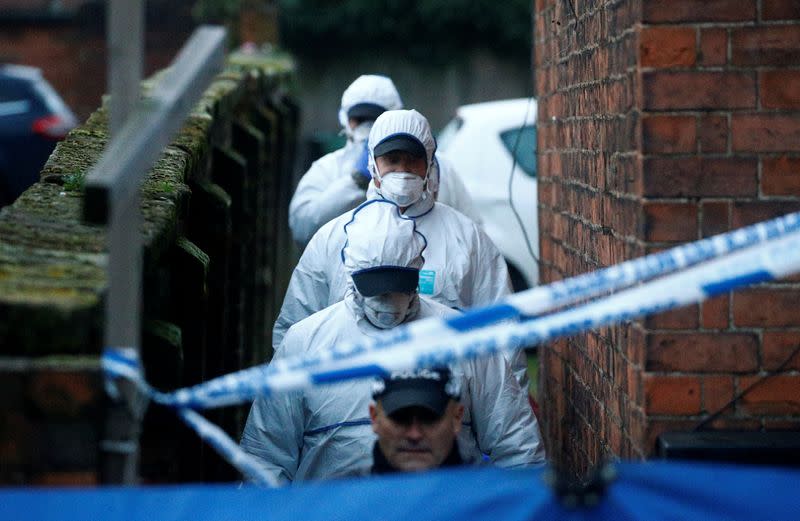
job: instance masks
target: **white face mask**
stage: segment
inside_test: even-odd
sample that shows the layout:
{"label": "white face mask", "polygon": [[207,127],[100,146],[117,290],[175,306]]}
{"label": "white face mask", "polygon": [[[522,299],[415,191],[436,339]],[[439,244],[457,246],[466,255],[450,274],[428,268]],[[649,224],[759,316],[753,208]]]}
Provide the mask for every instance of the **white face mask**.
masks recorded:
{"label": "white face mask", "polygon": [[374,122],[372,121],[365,121],[353,129],[349,129],[348,134],[349,139],[356,143],[361,143],[366,142],[369,136],[372,127]]}
{"label": "white face mask", "polygon": [[407,207],[413,204],[425,196],[425,180],[416,174],[404,172],[390,172],[380,177],[380,193],[387,199],[396,203],[401,207]]}
{"label": "white face mask", "polygon": [[382,329],[390,329],[402,323],[408,314],[411,303],[414,295],[405,293],[390,293],[371,297],[363,297],[363,307],[366,318],[375,326]]}

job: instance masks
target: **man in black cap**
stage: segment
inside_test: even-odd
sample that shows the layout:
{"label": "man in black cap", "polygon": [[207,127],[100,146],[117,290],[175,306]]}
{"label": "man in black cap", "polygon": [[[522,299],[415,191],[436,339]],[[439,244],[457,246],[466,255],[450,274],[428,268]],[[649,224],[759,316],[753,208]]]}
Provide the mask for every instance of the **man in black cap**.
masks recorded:
{"label": "man in black cap", "polygon": [[463,463],[456,440],[461,429],[464,407],[459,402],[459,391],[457,383],[447,368],[393,374],[377,382],[373,391],[373,402],[369,407],[372,429],[378,437],[373,449],[372,474],[382,474],[405,471],[420,471],[440,467],[455,466]]}

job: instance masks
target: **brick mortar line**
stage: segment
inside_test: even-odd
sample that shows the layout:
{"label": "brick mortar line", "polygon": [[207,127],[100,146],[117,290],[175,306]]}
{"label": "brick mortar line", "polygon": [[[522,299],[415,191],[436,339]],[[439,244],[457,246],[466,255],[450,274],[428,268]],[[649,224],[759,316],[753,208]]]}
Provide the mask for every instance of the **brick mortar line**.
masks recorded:
{"label": "brick mortar line", "polygon": [[[560,64],[575,56],[586,54],[602,48],[607,48],[619,43],[637,32],[635,24],[619,33],[609,34],[610,37],[602,40],[598,42],[594,42],[590,45],[573,50],[562,56],[559,51],[562,46],[560,45],[556,45],[556,55],[560,57],[555,63]],[[559,39],[556,39],[555,43],[560,44]]]}
{"label": "brick mortar line", "polygon": [[[691,242],[697,242],[693,239],[691,240],[665,241],[642,241],[644,245],[648,247],[665,248],[671,248],[680,245],[687,244]],[[780,288],[792,288],[796,287],[800,288],[800,283],[796,282],[780,282],[781,278],[779,281],[771,282],[763,282],[759,284],[759,287],[767,287],[779,289]]]}
{"label": "brick mortar line", "polygon": [[99,355],[95,358],[86,355],[71,357],[67,355],[58,355],[60,356],[37,358],[13,357],[4,357],[0,358],[0,373],[7,371],[51,370],[68,372],[72,371],[89,370],[101,371],[101,363]]}
{"label": "brick mortar line", "polygon": [[615,190],[601,189],[574,179],[573,178],[559,177],[552,177],[546,179],[557,179],[563,181],[557,184],[573,187],[578,187],[597,195],[610,195],[617,199],[633,202],[643,202],[646,200],[638,195],[627,192],[620,192]]}
{"label": "brick mortar line", "polygon": [[615,83],[630,79],[635,79],[632,75],[628,73],[617,74],[606,76],[600,79],[581,82],[571,84],[565,87],[557,88],[554,94],[559,93],[563,93],[581,89],[584,90],[588,87],[593,87],[599,85]]}
{"label": "brick mortar line", "polygon": [[732,201],[735,202],[793,202],[799,202],[797,196],[785,195],[764,195],[762,196],[758,196],[758,199],[745,200],[739,201]]}
{"label": "brick mortar line", "polygon": [[671,67],[643,67],[638,70],[643,73],[659,72],[670,73],[687,73],[718,72],[722,73],[729,72],[735,72],[742,73],[749,72],[792,71],[796,71],[800,70],[800,66],[796,65],[789,65],[785,66],[777,65],[760,64],[744,66],[745,65],[735,65],[727,64],[725,65],[698,65],[690,67],[677,66]]}
{"label": "brick mortar line", "polygon": [[[588,149],[578,148],[550,148],[546,149],[540,149],[538,153],[553,155],[557,155],[561,156],[569,154],[582,154],[591,153],[594,155],[598,155],[607,151],[595,149],[595,148]],[[625,152],[613,151],[610,155],[613,157],[621,156],[630,157],[636,156],[639,152],[637,149],[631,149]],[[780,156],[784,154],[778,153],[776,154]]]}
{"label": "brick mortar line", "polygon": [[565,117],[557,118],[556,121],[560,123],[567,123],[591,121],[612,121],[619,120],[623,121],[635,113],[635,111],[628,111],[630,112],[606,113],[597,113],[593,115],[570,115]]}
{"label": "brick mortar line", "polygon": [[733,43],[732,32],[733,28],[727,26],[726,31],[726,64],[732,63],[733,49]]}
{"label": "brick mortar line", "polygon": [[791,26],[800,25],[800,20],[794,19],[789,20],[757,20],[741,21],[719,22],[674,21],[659,23],[641,23],[637,24],[642,28],[661,27],[671,26],[678,27],[694,27],[700,29],[718,28],[723,29],[750,29],[767,28],[779,26]]}
{"label": "brick mortar line", "polygon": [[732,123],[733,115],[730,111],[726,116],[726,140],[725,147],[727,154],[733,154],[733,134]]}
{"label": "brick mortar line", "polygon": [[[763,370],[765,366],[764,361],[765,356],[764,355],[763,328],[755,333],[757,337],[756,355],[757,359],[758,367]],[[732,304],[730,307],[733,308]]]}
{"label": "brick mortar line", "polygon": [[[553,62],[553,65],[557,67],[565,67],[571,61],[580,56],[592,54],[599,49],[601,50],[608,49],[608,46],[604,47],[598,46],[588,47],[583,49],[578,52],[573,52],[567,55],[559,56],[557,60]],[[635,63],[631,65],[626,64],[625,72],[630,72],[638,70],[639,66]]]}
{"label": "brick mortar line", "polygon": [[[587,392],[587,395],[591,397],[592,401],[600,406],[600,409],[606,413],[606,417],[618,425],[621,429],[624,425],[620,416],[617,422],[615,415],[611,414],[611,410],[607,407],[605,407],[603,402],[599,400],[594,392]],[[588,384],[582,377],[581,373],[577,370],[573,364],[569,364],[569,361],[565,361],[567,366],[571,369],[571,372],[574,376],[574,380],[582,386],[587,391],[594,391],[594,387]],[[584,421],[588,421],[574,405],[573,409]],[[588,356],[584,357],[588,360],[591,365],[597,367],[592,358]],[[600,372],[601,376],[604,373]],[[606,378],[605,381],[610,380]]]}
{"label": "brick mortar line", "polygon": [[[709,328],[698,326],[697,328],[687,329],[649,328],[645,330],[644,334],[677,335],[677,336],[686,335],[692,335],[698,333],[720,333],[743,334],[749,334],[754,335],[760,338],[760,335],[765,332],[785,332],[800,333],[796,328],[788,328],[769,326],[743,326],[739,327],[733,326],[728,326],[724,328]],[[698,305],[702,305],[701,301]]]}
{"label": "brick mortar line", "polygon": [[[620,33],[608,33],[618,35],[602,41],[602,43],[611,42],[615,43],[624,38],[630,33],[646,28],[670,26],[681,27],[692,27],[699,30],[715,28],[731,30],[736,29],[753,29],[777,27],[790,27],[800,25],[799,20],[763,20],[759,12],[756,20],[751,20],[735,22],[708,22],[674,21],[663,23],[644,23],[640,21],[625,29]],[[580,16],[577,21],[569,15],[569,20],[566,24],[559,26],[558,30],[552,33],[547,33],[538,41],[543,42],[550,40],[558,40],[568,33],[569,29],[582,22],[593,17],[599,12],[605,12],[609,5],[604,5],[600,7],[596,7]],[[550,7],[534,15],[543,18],[545,13],[554,11],[554,8]],[[731,38],[728,38],[728,47],[731,47]],[[582,49],[590,49],[586,47]]]}
{"label": "brick mortar line", "polygon": [[731,115],[744,115],[748,116],[757,115],[784,115],[797,117],[800,116],[800,108],[760,108],[756,109],[746,109],[732,110]]}
{"label": "brick mortar line", "polygon": [[589,253],[583,251],[578,249],[567,243],[562,243],[561,247],[569,253],[573,253],[576,257],[581,258],[589,264],[596,266],[597,269],[608,267],[602,263],[597,259],[592,258]]}
{"label": "brick mortar line", "polygon": [[732,203],[736,204],[741,203],[749,204],[762,203],[798,203],[797,197],[789,195],[769,195],[762,197],[757,196],[749,197],[732,196],[728,197],[715,195],[708,197],[701,196],[683,197],[651,197],[645,196],[632,198],[635,200],[640,200],[644,203],[691,203],[695,204],[710,203]]}
{"label": "brick mortar line", "polygon": [[[689,158],[702,159],[758,159],[761,154],[757,152],[742,152],[724,153],[720,152],[708,153],[687,152],[667,153],[641,153],[642,160],[653,159],[687,159]],[[779,156],[784,154],[777,153]]]}
{"label": "brick mortar line", "polygon": [[[633,197],[625,197],[625,199],[654,203],[689,203],[701,205],[704,203],[721,203],[744,204],[771,203],[797,203],[799,202],[796,196],[784,195],[754,196],[749,197],[735,196],[697,196],[678,198],[680,197],[662,197],[638,196],[634,195]],[[616,193],[618,192],[609,190],[602,193]],[[549,177],[541,179],[563,179],[561,178]],[[728,215],[729,223],[732,216]],[[672,242],[670,241],[660,241],[663,242]],[[735,157],[730,159],[736,159]]]}
{"label": "brick mortar line", "polygon": [[[604,229],[609,230],[612,237],[626,244],[637,246],[642,245],[647,246],[646,242],[634,236],[628,236],[620,234],[616,229],[600,225],[586,219],[582,216],[574,214],[562,210],[557,213],[563,217],[572,218],[571,220],[576,221],[582,224],[591,230],[591,231],[603,234],[606,233]],[[562,243],[565,248],[569,246],[568,250],[572,248],[571,244],[558,240],[557,241]]]}
{"label": "brick mortar line", "polygon": [[727,64],[725,65],[706,65],[684,66],[656,67],[642,67],[638,70],[642,73],[662,72],[667,73],[707,72],[734,72],[738,73],[755,72],[762,70],[777,70],[782,71],[787,69],[794,70],[800,68],[798,65],[784,67],[777,65],[758,64],[754,65],[739,65]]}
{"label": "brick mortar line", "polygon": [[[561,149],[555,148],[549,148],[545,149],[540,149],[539,153],[544,154],[561,156],[568,155],[596,156],[602,154],[606,154],[612,157],[617,157],[621,156],[628,157],[633,157],[633,153],[637,150],[629,150],[621,153],[613,150],[602,150],[595,148],[565,148]],[[554,179],[559,177],[551,176],[539,176],[542,178],[550,178]]]}
{"label": "brick mortar line", "polygon": [[[552,128],[558,132],[559,126],[563,126],[567,124],[572,125],[576,122],[580,123],[589,122],[616,122],[616,120],[624,121],[631,117],[637,117],[642,114],[637,111],[629,111],[627,112],[605,112],[581,115],[573,114],[560,117],[558,116],[552,116],[549,120],[545,119],[547,125],[540,125],[541,127]],[[577,147],[564,147],[566,148],[548,149],[546,150],[573,150]],[[599,150],[595,148],[586,149],[582,148],[579,150]],[[627,152],[631,152],[637,149],[630,148]]]}
{"label": "brick mortar line", "polygon": [[[568,22],[567,27],[578,25],[588,19],[595,17],[598,13],[603,14],[607,13],[608,9],[616,5],[623,4],[622,0],[613,0],[610,2],[604,3],[599,5],[595,4],[590,9],[585,11],[576,18],[573,16],[569,16],[570,22]],[[634,23],[633,28],[638,24]]]}
{"label": "brick mortar line", "polygon": [[[568,63],[579,57],[588,56],[587,61],[593,61],[594,56],[589,56],[594,54],[599,50],[607,50],[611,46],[605,46],[595,45],[595,46],[583,48],[579,51],[570,53],[566,55],[560,56],[552,63],[557,67],[564,67],[568,65]],[[625,70],[628,71],[637,69],[638,65],[629,65],[625,63],[626,67]]]}
{"label": "brick mortar line", "polygon": [[746,372],[733,372],[729,371],[717,372],[701,372],[679,371],[671,371],[667,370],[659,371],[643,371],[643,373],[657,377],[671,376],[682,377],[709,377],[726,376],[734,378],[751,378],[765,376],[785,375],[788,376],[800,376],[800,371],[794,370],[778,373],[774,373],[759,368],[758,370]]}

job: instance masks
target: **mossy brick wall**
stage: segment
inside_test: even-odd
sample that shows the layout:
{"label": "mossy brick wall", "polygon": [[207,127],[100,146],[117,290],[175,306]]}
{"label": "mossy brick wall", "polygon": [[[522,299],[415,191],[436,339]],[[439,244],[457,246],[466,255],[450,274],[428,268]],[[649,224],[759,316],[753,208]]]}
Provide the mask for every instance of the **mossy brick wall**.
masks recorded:
{"label": "mossy brick wall", "polygon": [[[542,281],[550,282],[800,209],[800,106],[798,68],[800,64],[800,11],[795,0],[604,0],[599,2],[539,0],[535,2],[534,70],[538,102],[539,198]],[[800,342],[800,285],[792,279],[738,291],[698,305],[618,326],[603,328],[548,345],[542,352],[542,405],[547,444],[556,462],[580,475],[605,457],[642,458],[652,456],[657,436],[666,430],[688,430],[725,405],[756,379],[772,374]],[[757,430],[800,429],[800,361],[799,357],[727,409],[709,428]]]}
{"label": "mossy brick wall", "polygon": [[[271,354],[271,325],[288,281],[292,251],[286,223],[298,113],[286,90],[293,73],[291,61],[277,57],[233,55],[199,102],[177,136],[147,175],[142,190],[144,252],[142,350],[147,379],[158,388],[171,389],[196,383],[267,360]],[[106,405],[99,359],[102,348],[107,253],[103,228],[81,223],[82,178],[98,159],[108,141],[106,108],[101,107],[59,144],[41,172],[41,178],[12,205],[0,211],[0,439],[0,484],[97,484]],[[236,475],[170,412],[151,407],[146,417],[142,435],[141,476],[147,482],[235,479]],[[239,435],[247,409],[233,408],[208,415],[234,436]],[[142,82],[145,91],[152,81]]]}

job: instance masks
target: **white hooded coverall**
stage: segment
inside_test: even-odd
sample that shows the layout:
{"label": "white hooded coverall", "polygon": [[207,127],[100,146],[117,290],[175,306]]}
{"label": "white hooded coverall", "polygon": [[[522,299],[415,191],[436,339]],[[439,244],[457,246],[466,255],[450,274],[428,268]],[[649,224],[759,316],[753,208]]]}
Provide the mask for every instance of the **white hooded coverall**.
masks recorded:
{"label": "white hooded coverall", "polygon": [[[377,75],[361,75],[344,91],[339,112],[339,121],[348,139],[343,148],[327,154],[315,161],[299,182],[289,206],[289,223],[294,240],[304,248],[316,231],[330,220],[354,208],[365,201],[365,190],[356,185],[351,175],[355,160],[364,144],[366,137],[352,131],[348,125],[347,111],[355,105],[362,103],[372,103],[389,110],[402,109],[403,103],[391,79]],[[435,172],[439,179],[438,201],[457,209],[475,221],[480,223],[480,217],[467,191],[451,163],[444,159],[440,159],[439,171]]]}
{"label": "white hooded coverall", "polygon": [[[255,399],[241,441],[242,448],[256,457],[282,482],[365,474],[371,466],[372,447],[375,440],[368,414],[373,379],[359,379],[318,387],[304,391]],[[457,440],[463,461],[479,463],[484,453],[495,464],[505,467],[521,467],[544,463],[544,450],[536,420],[528,406],[527,393],[520,388],[503,357],[497,355],[450,365],[454,377],[459,379],[462,403],[465,409],[464,426]],[[361,269],[379,266],[419,267],[424,242],[418,238],[412,220],[401,217],[392,202],[372,201],[357,208],[355,218],[348,228],[348,246],[343,253],[349,274]],[[381,332],[365,318],[362,298],[349,280],[347,298],[291,326],[275,355],[275,359],[299,355],[316,355]],[[458,312],[420,296],[405,320],[450,316]]]}
{"label": "white hooded coverall", "polygon": [[[437,179],[428,177],[426,197],[406,209],[404,215],[415,218],[418,230],[428,239],[424,265],[420,271],[419,293],[451,308],[461,309],[494,303],[511,292],[507,266],[501,254],[479,225],[452,208],[434,201]],[[346,241],[344,226],[351,218],[351,211],[327,223],[315,234],[303,253],[292,275],[280,312],[273,329],[273,347],[279,346],[287,329],[301,320],[344,298],[348,283],[348,277],[340,260],[340,253]],[[369,137],[370,156],[375,145],[388,136],[398,133],[406,133],[416,137],[425,146],[429,164],[434,162],[435,143],[426,118],[414,110],[387,111],[376,120]],[[521,386],[526,387],[528,382],[524,352],[512,354],[511,364]],[[382,198],[380,191],[371,183],[368,192],[369,198]],[[374,158],[370,157],[371,168],[374,168]]]}

